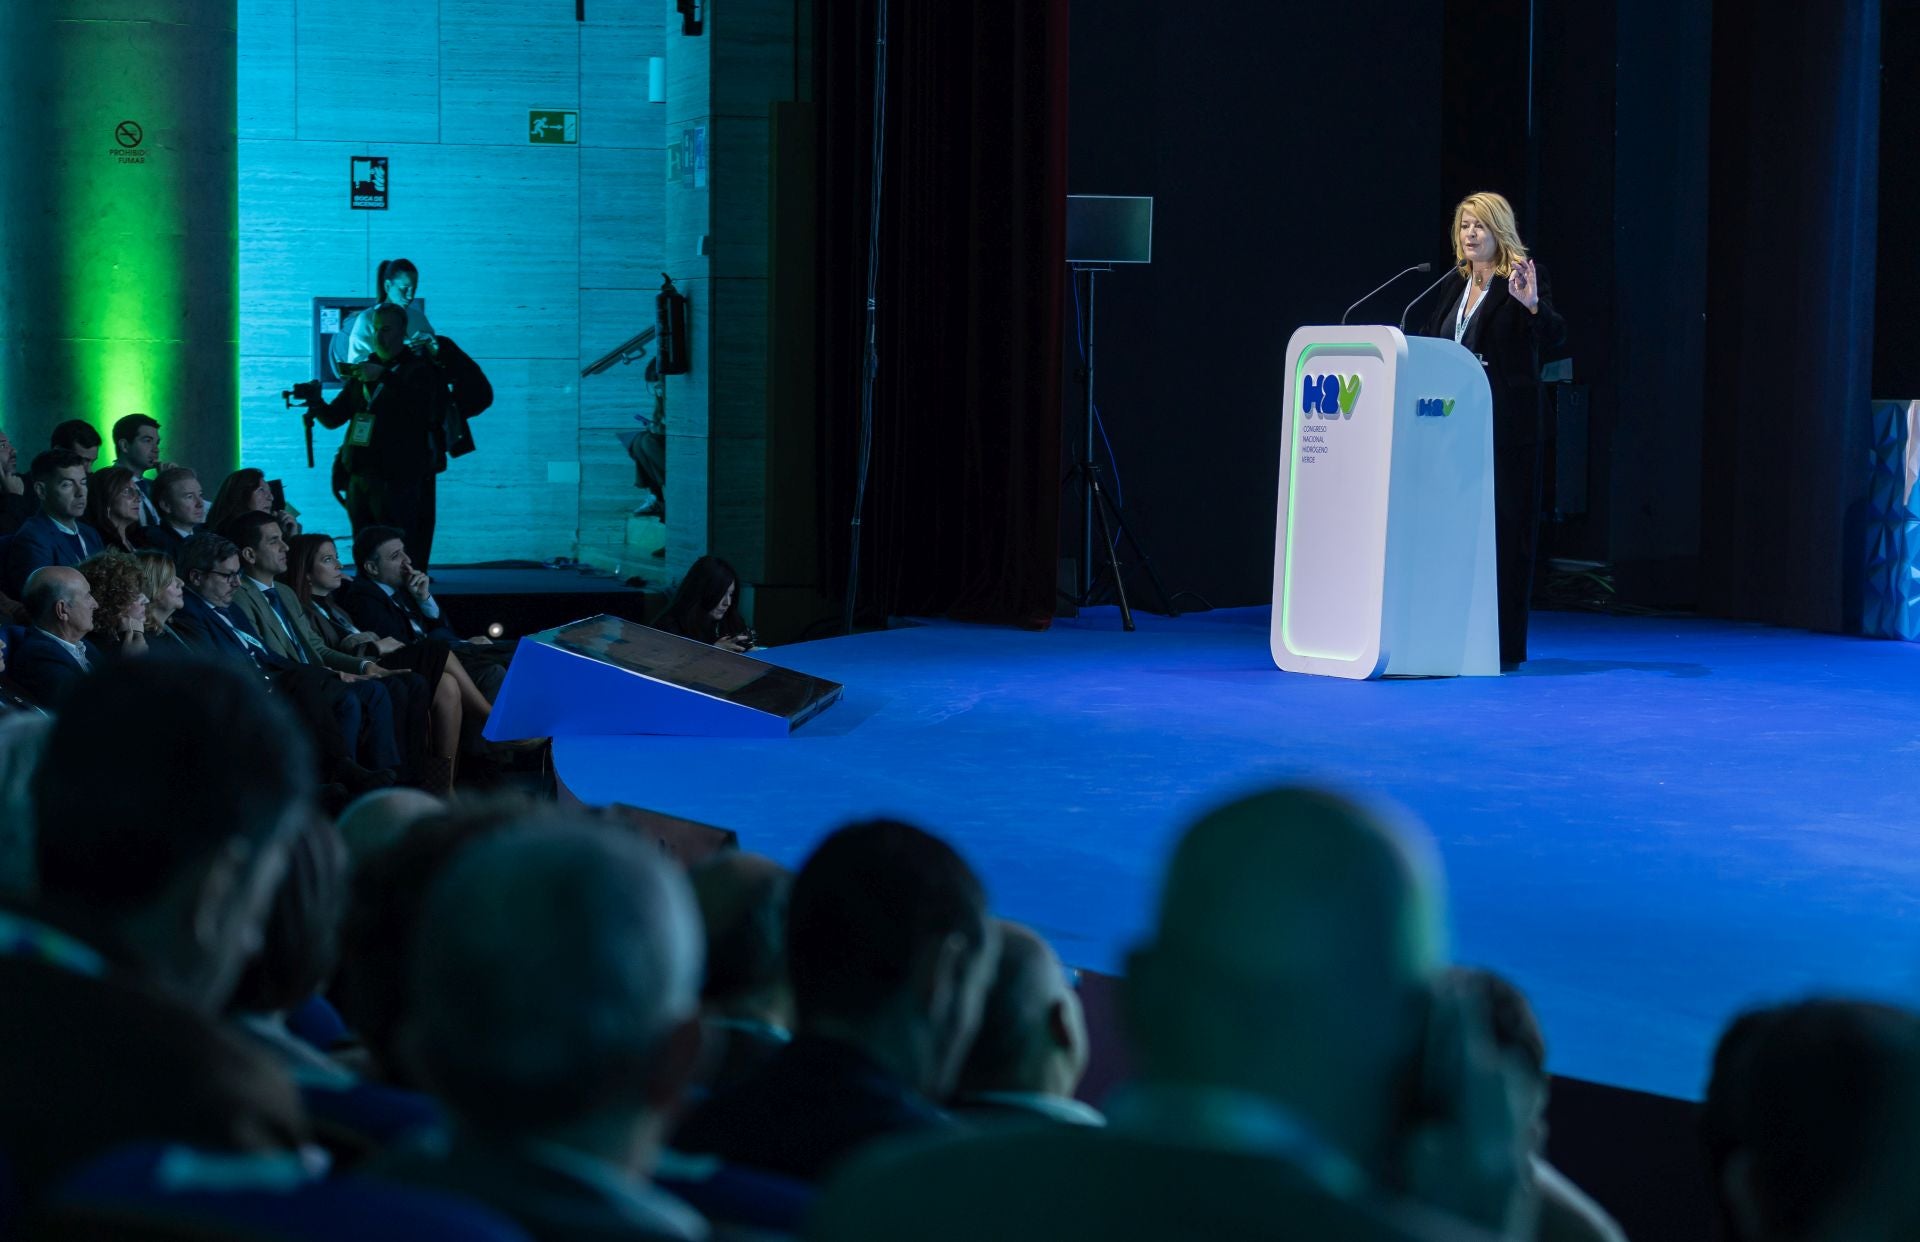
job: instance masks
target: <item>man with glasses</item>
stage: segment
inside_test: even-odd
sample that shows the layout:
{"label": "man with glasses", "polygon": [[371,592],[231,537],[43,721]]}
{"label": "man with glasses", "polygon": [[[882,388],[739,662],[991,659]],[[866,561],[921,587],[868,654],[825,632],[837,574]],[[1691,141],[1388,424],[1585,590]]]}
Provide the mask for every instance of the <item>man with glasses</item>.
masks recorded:
{"label": "man with glasses", "polygon": [[243,575],[238,548],[228,538],[202,533],[186,541],[176,556],[177,571],[186,587],[182,604],[171,623],[189,647],[221,660],[249,662],[274,691],[283,693],[309,728],[321,753],[323,772],[352,793],[393,784],[400,761],[391,697],[377,679],[345,680],[322,667],[290,660],[273,652],[232,604]]}

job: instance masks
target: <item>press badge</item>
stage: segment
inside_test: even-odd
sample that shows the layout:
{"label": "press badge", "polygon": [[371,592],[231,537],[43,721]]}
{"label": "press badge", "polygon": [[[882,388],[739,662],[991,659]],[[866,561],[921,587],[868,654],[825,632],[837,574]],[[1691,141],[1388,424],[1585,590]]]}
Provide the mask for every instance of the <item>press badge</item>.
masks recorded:
{"label": "press badge", "polygon": [[354,416],[345,442],[347,446],[364,448],[370,446],[374,417],[370,412],[363,411]]}

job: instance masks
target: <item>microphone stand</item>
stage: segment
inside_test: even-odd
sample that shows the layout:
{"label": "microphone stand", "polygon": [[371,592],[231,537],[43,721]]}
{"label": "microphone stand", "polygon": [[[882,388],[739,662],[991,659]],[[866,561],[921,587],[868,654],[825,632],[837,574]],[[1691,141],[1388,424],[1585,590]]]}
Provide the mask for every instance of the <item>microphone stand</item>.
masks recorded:
{"label": "microphone stand", "polygon": [[1417,271],[1422,272],[1430,271],[1432,266],[1430,262],[1422,262],[1406,268],[1372,290],[1346,309],[1340,321],[1341,325],[1346,325],[1353,311],[1406,275]]}
{"label": "microphone stand", "polygon": [[1450,276],[1456,275],[1455,269],[1450,266],[1439,277],[1407,304],[1398,322],[1398,326],[1404,334],[1406,330],[1407,319],[1414,307]]}

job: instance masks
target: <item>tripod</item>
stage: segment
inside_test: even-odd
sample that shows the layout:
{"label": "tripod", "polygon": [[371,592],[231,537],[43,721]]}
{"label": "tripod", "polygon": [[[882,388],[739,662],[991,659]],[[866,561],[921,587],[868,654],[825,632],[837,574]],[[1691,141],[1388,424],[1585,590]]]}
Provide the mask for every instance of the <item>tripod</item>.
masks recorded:
{"label": "tripod", "polygon": [[1084,398],[1084,422],[1079,459],[1070,469],[1062,482],[1080,487],[1082,513],[1081,546],[1076,573],[1075,606],[1088,607],[1094,598],[1094,540],[1097,529],[1106,570],[1110,576],[1125,631],[1133,632],[1136,628],[1118,555],[1116,533],[1125,538],[1136,563],[1146,574],[1165,616],[1177,615],[1147,555],[1104,486],[1095,451],[1096,410],[1095,399],[1096,363],[1095,306],[1097,274],[1113,269],[1107,265],[1069,264],[1076,287],[1081,273],[1086,273],[1087,285],[1083,331],[1084,360],[1081,372]]}

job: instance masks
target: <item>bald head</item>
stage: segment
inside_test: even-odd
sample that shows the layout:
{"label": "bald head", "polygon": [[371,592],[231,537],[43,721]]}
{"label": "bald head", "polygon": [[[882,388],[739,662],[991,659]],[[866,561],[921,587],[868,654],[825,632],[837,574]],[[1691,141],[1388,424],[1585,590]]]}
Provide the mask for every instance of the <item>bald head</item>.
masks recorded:
{"label": "bald head", "polygon": [[1245,977],[1308,983],[1333,972],[1342,977],[1360,971],[1424,977],[1436,970],[1444,951],[1440,932],[1437,869],[1424,842],[1392,823],[1383,813],[1336,794],[1302,787],[1283,787],[1240,798],[1204,816],[1180,842],[1168,870],[1160,904],[1157,942],[1168,950],[1213,969]]}
{"label": "bald head", "polygon": [[1437,869],[1422,840],[1378,811],[1341,796],[1308,788],[1280,787],[1231,802],[1204,817],[1181,839],[1168,870],[1155,932],[1130,958],[1122,995],[1125,1022],[1146,1079],[1260,1094],[1315,1122],[1318,1130],[1363,1162],[1379,1154],[1412,1058],[1418,1054],[1432,985],[1443,957]]}
{"label": "bald head", "polygon": [[685,1027],[697,1045],[696,1011],[701,959],[699,921],[686,881],[675,867],[637,838],[594,821],[549,814],[466,847],[429,892],[414,942],[412,1027],[407,1042],[417,1070],[464,1122],[525,1132],[611,1113],[638,1115],[664,1107],[654,1071],[672,1034]]}
{"label": "bald head", "polygon": [[1001,951],[977,1031],[957,1088],[960,1095],[988,1092],[1028,1092],[1070,1096],[1086,1067],[1088,1048],[1082,1008],[1053,949],[1039,935],[1019,924],[1001,920]]}
{"label": "bald head", "polygon": [[78,642],[92,631],[96,607],[87,579],[76,569],[58,566],[46,566],[35,571],[27,578],[23,590],[23,602],[33,625],[71,642]]}

